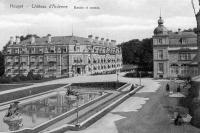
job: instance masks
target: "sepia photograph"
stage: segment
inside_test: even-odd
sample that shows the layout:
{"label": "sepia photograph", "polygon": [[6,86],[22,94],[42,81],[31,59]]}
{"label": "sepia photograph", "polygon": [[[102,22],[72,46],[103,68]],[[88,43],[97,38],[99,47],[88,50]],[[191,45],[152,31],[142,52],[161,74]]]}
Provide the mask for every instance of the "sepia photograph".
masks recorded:
{"label": "sepia photograph", "polygon": [[200,133],[200,0],[0,0],[0,133],[117,133]]}

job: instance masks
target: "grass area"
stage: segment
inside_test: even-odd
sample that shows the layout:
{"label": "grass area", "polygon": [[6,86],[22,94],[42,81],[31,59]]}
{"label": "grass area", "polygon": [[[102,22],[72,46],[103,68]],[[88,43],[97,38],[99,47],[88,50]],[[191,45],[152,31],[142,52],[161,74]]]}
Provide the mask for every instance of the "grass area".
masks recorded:
{"label": "grass area", "polygon": [[30,84],[23,84],[15,85],[17,84],[9,85],[5,85],[1,84],[0,87],[0,91],[2,91],[14,89],[27,86],[32,85]]}
{"label": "grass area", "polygon": [[37,87],[29,88],[31,89],[21,90],[16,92],[12,92],[7,94],[0,95],[0,103],[1,103],[17,99],[29,96],[36,94],[37,94],[51,90],[57,89],[58,88],[64,86],[64,84],[55,84],[53,85],[49,85]]}
{"label": "grass area", "polygon": [[85,83],[74,83],[73,82],[72,87],[77,87],[77,88],[81,87],[86,88],[86,87],[88,88],[92,88],[95,89],[93,88],[102,89],[111,90],[115,90],[122,86],[126,84],[127,83],[119,82],[89,82]]}
{"label": "grass area", "polygon": [[21,81],[13,82],[15,81],[10,82],[6,83],[8,82],[2,83],[0,84],[21,84],[34,83],[38,83],[50,81],[58,79],[69,78],[65,76],[66,77],[61,77],[57,78],[55,77],[45,78],[38,80],[26,80],[24,81],[25,80]]}

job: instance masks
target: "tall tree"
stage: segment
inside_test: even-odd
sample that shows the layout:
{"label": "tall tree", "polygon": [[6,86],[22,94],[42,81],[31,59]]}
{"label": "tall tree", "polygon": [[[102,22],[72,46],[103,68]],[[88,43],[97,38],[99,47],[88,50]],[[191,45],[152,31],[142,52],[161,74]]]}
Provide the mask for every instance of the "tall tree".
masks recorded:
{"label": "tall tree", "polygon": [[142,70],[147,71],[153,71],[153,47],[152,38],[148,38],[140,41],[141,40],[135,39],[131,40],[127,42],[122,43],[121,45],[122,49],[123,63],[126,64],[131,64],[139,66]]}
{"label": "tall tree", "polygon": [[4,56],[2,52],[0,50],[0,76],[2,76],[3,75],[5,70],[4,61]]}

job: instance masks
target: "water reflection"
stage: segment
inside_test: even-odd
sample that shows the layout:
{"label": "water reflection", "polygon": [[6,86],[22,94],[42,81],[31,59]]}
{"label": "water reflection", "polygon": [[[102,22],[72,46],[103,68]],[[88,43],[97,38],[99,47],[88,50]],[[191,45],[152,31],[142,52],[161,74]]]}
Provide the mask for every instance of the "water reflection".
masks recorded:
{"label": "water reflection", "polygon": [[[23,120],[21,122],[12,124],[10,123],[6,123],[0,122],[0,132],[3,131],[14,131],[18,130],[22,128],[31,128],[36,126],[51,119],[64,113],[71,110],[72,109],[76,108],[77,104],[77,100],[76,97],[72,96],[67,96],[66,97],[65,92],[59,92],[53,96],[44,98],[21,106],[20,109],[21,114],[22,112],[22,116]],[[80,106],[98,97],[103,94],[97,93],[84,93],[86,94],[81,94],[78,101]],[[4,118],[1,116],[4,115],[5,115],[6,110],[1,112],[0,113],[0,119]]]}

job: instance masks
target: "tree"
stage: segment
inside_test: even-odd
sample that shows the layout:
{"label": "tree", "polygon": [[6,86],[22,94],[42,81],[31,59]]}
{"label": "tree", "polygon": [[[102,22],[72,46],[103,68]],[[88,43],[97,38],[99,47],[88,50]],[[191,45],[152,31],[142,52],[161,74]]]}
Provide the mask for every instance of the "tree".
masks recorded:
{"label": "tree", "polygon": [[141,40],[135,39],[131,40],[127,42],[122,43],[121,46],[122,50],[123,62],[125,64],[130,64],[137,65],[139,68],[139,70],[148,71],[153,71],[153,43],[152,38],[149,38]]}
{"label": "tree", "polygon": [[33,72],[31,71],[29,71],[27,77],[28,80],[33,80],[34,78]]}
{"label": "tree", "polygon": [[4,60],[4,56],[2,52],[0,50],[0,76],[2,76],[3,75],[5,71]]}
{"label": "tree", "polygon": [[40,38],[38,35],[34,34],[28,34],[25,36],[20,36],[20,40],[23,41],[29,39],[33,36],[36,38]]}

